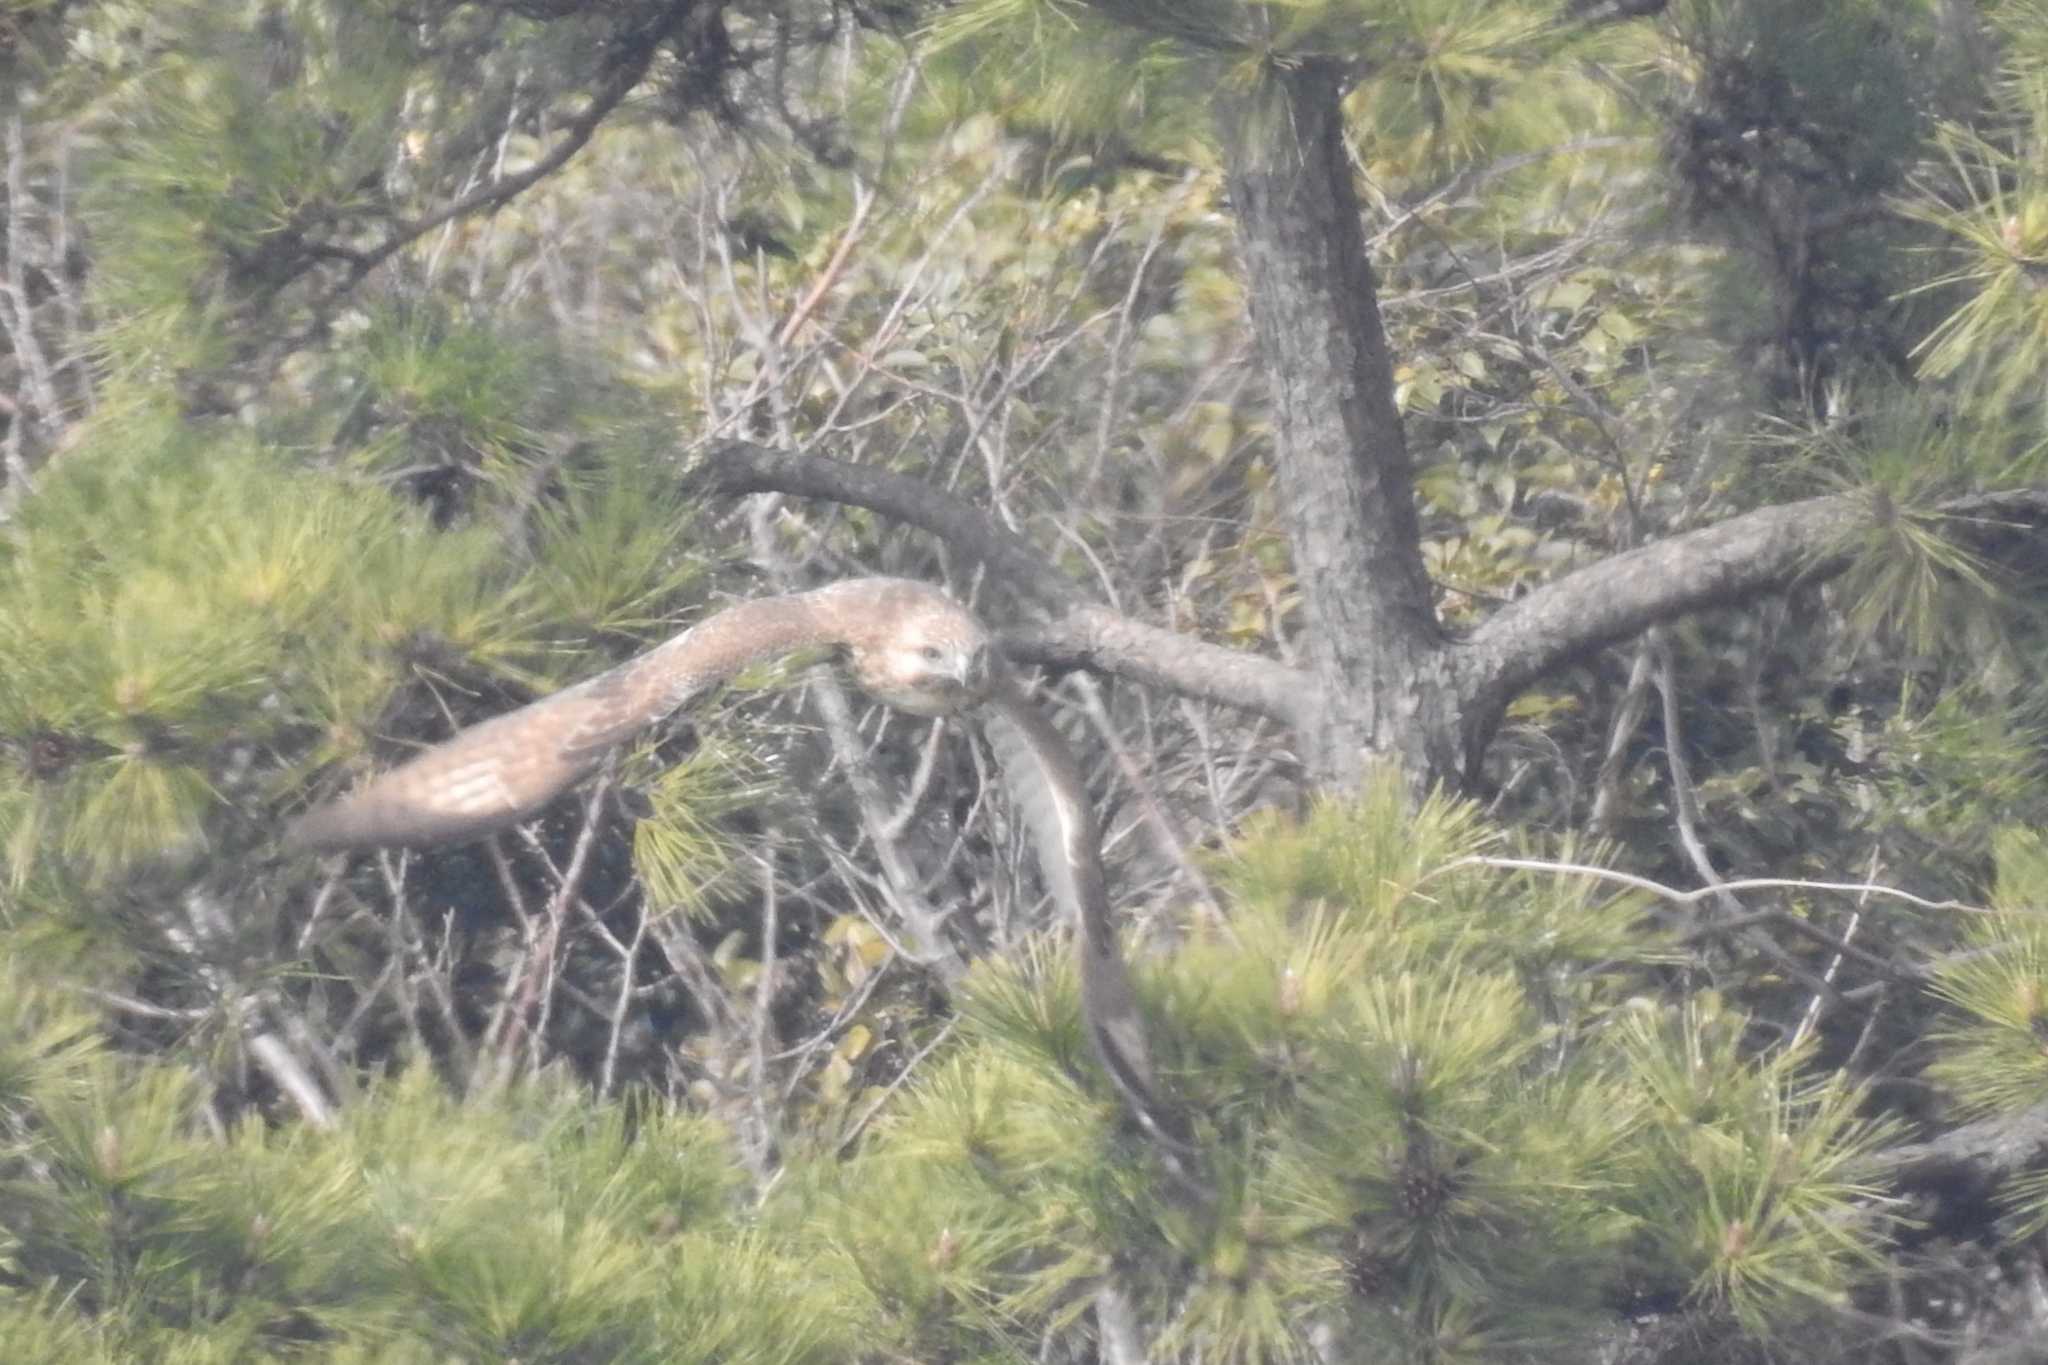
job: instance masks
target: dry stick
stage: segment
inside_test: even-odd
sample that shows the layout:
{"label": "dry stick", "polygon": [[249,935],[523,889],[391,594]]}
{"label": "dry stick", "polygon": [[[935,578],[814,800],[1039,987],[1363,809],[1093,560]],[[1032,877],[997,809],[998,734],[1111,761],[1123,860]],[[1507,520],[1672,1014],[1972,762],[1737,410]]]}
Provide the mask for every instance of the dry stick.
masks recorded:
{"label": "dry stick", "polygon": [[[402,966],[393,982],[394,1007],[407,1026],[417,1055],[428,1055],[420,1019],[419,993],[410,975],[411,945],[405,930],[408,912],[404,891],[404,878],[407,856],[402,850],[395,856],[380,852],[375,860],[391,906],[391,913],[384,922],[387,959]],[[465,1078],[470,1068],[464,1065]]]}
{"label": "dry stick", "polygon": [[954,984],[966,974],[967,964],[942,929],[945,916],[929,900],[911,860],[893,831],[902,824],[890,811],[890,802],[858,738],[844,687],[821,669],[810,681],[836,760],[843,766],[855,796],[860,818],[883,872],[883,890],[892,910],[908,929],[915,945],[910,958],[934,970],[945,984]]}
{"label": "dry stick", "polygon": [[[1848,955],[1847,948],[1859,929],[1864,908],[1868,902],[1868,894],[1858,897],[1857,906],[1842,937],[1843,946],[1830,961],[1822,977],[1831,985],[1844,959]],[[1821,1002],[1818,996],[1811,999],[1790,1043],[1797,1047],[1816,1025]],[[1878,849],[1873,845],[1865,880],[1873,879],[1878,866]]]}
{"label": "dry stick", "polygon": [[571,899],[577,896],[601,822],[600,813],[613,784],[615,753],[592,783],[585,801],[581,827],[566,868],[555,869],[531,824],[519,827],[521,836],[553,871],[558,885],[548,901],[537,976],[530,966],[524,983],[525,997],[519,1009],[522,1016],[532,1007],[536,992],[539,1000],[538,1015],[526,1032],[530,1066],[538,1069],[543,1035],[551,1015],[562,928]]}
{"label": "dry stick", "polygon": [[1432,876],[1467,866],[1536,871],[1585,876],[1642,890],[1672,904],[1690,905],[1719,894],[1756,890],[1784,889],[1867,895],[1900,900],[1924,909],[1989,915],[1999,913],[1987,907],[1955,900],[1933,900],[1890,886],[1868,882],[1854,883],[1796,879],[1758,878],[1727,880],[1715,886],[1684,890],[1632,873],[1590,864],[1484,855],[1473,855],[1448,862]]}
{"label": "dry stick", "polygon": [[[352,1039],[360,1025],[367,1019],[381,996],[388,992],[394,994],[394,1003],[402,1009],[402,1002],[397,1001],[395,985],[402,967],[401,959],[395,954],[389,954],[376,978],[361,995],[352,1011],[331,1033],[331,1039],[336,1043]],[[359,1044],[350,1041],[349,1048],[354,1051]]]}
{"label": "dry stick", "polygon": [[1435,190],[1424,193],[1405,206],[1396,205],[1390,200],[1383,205],[1383,212],[1398,209],[1398,214],[1372,235],[1368,244],[1377,250],[1410,223],[1440,204],[1466,194],[1484,183],[1553,157],[1577,154],[1586,151],[1645,145],[1650,141],[1647,137],[1630,135],[1586,137],[1503,158],[1483,167],[1471,167],[1461,171]]}
{"label": "dry stick", "polygon": [[[757,1177],[764,1179],[771,1173],[775,1143],[775,1125],[770,1112],[767,1095],[767,1041],[774,996],[773,983],[777,961],[777,940],[779,932],[779,899],[773,858],[762,856],[756,859],[762,871],[762,944],[755,990],[754,1013],[750,1039],[751,1063],[749,1080],[750,1102],[755,1124],[755,1149],[752,1155]],[[772,837],[766,841],[771,848],[777,840]]]}
{"label": "dry stick", "polygon": [[[252,1018],[260,1007],[222,967],[206,958],[206,944],[226,941],[233,934],[227,915],[206,891],[194,886],[182,899],[193,930],[189,933],[174,924],[165,926],[166,937],[194,962],[202,979],[226,1008],[255,1063],[297,1107],[302,1117],[314,1128],[329,1129],[335,1125],[334,1109],[306,1067],[276,1033],[262,1026],[250,1027]],[[283,1009],[273,1001],[272,1008]]]}
{"label": "dry stick", "polygon": [[1222,923],[1225,914],[1213,886],[1192,855],[1186,841],[1160,799],[1156,787],[1122,743],[1101,696],[1100,684],[1086,674],[1075,674],[1071,681],[1085,699],[1084,711],[1121,772],[1124,780],[1136,797],[1146,822],[1178,869],[1201,897],[1210,923]]}
{"label": "dry stick", "polygon": [[890,901],[889,892],[880,879],[870,874],[842,849],[828,841],[819,848],[831,864],[843,891],[851,894],[854,908],[883,941],[893,955],[907,962],[929,967],[917,945],[904,943],[891,928],[885,916],[870,901],[870,897],[885,904]]}
{"label": "dry stick", "polygon": [[312,1076],[282,1039],[268,1029],[247,1034],[246,1043],[254,1060],[292,1100],[308,1123],[317,1128],[330,1130],[336,1123],[334,1112]]}
{"label": "dry stick", "polygon": [[107,1008],[138,1017],[184,1023],[193,1023],[205,1019],[211,1011],[201,1007],[173,1008],[158,1005],[116,992],[74,981],[65,982],[67,988]]}
{"label": "dry stick", "polygon": [[687,926],[674,925],[672,911],[655,912],[647,908],[643,898],[642,917],[670,973],[682,983],[705,1014],[705,1028],[722,1050],[737,1021],[736,1013],[726,991]]}
{"label": "dry stick", "polygon": [[610,81],[593,95],[585,112],[569,122],[562,138],[532,165],[521,171],[498,177],[450,203],[412,222],[398,224],[384,240],[364,252],[335,251],[352,264],[350,285],[361,280],[385,260],[415,240],[443,224],[476,211],[501,206],[560,168],[588,143],[600,125],[639,83],[673,30],[690,10],[680,5],[662,22],[652,28],[632,50],[632,59],[620,65]]}
{"label": "dry stick", "polygon": [[1107,462],[1112,428],[1120,416],[1131,347],[1132,319],[1150,264],[1163,245],[1169,220],[1203,180],[1192,172],[1184,176],[1181,192],[1158,210],[1152,232],[1130,273],[1130,281],[1116,313],[1116,325],[1106,348],[1110,362],[1096,423],[1094,456],[1087,487],[1098,488],[1103,467]]}
{"label": "dry stick", "polygon": [[[66,354],[56,368],[84,369],[86,318],[78,288],[73,286],[60,266],[72,259],[71,212],[73,201],[70,176],[72,141],[77,129],[67,124],[59,133],[53,155],[56,181],[51,197],[50,216],[54,226],[52,238],[45,248],[45,261],[53,267],[49,273],[57,284],[56,297],[66,325]],[[96,409],[95,394],[89,374],[79,385],[78,392],[88,414]]]}
{"label": "dry stick", "polygon": [[1151,1358],[1131,1298],[1113,1281],[1098,1288],[1093,1301],[1093,1306],[1103,1358],[1111,1365],[1143,1365]]}
{"label": "dry stick", "polygon": [[1915,970],[1902,969],[1885,957],[1853,945],[1849,939],[1812,924],[1785,910],[1774,907],[1747,911],[1737,916],[1727,917],[1696,927],[1681,936],[1681,942],[1689,944],[1720,935],[1736,932],[1755,924],[1776,923],[1831,950],[1836,956],[1855,958],[1882,976],[1908,982],[1923,979],[1923,974]]}
{"label": "dry stick", "polygon": [[6,133],[7,162],[5,175],[9,201],[6,218],[7,269],[0,273],[0,296],[10,303],[13,316],[9,332],[26,386],[40,412],[25,415],[54,436],[61,421],[61,411],[52,372],[37,335],[25,281],[28,252],[21,227],[30,203],[24,177],[26,155],[22,116],[17,112],[8,122]]}
{"label": "dry stick", "polygon": [[1588,826],[1595,834],[1610,834],[1628,748],[1647,708],[1647,696],[1651,673],[1652,649],[1649,640],[1639,642],[1622,700],[1616,711],[1610,730],[1605,754],[1595,782],[1595,795]]}
{"label": "dry stick", "polygon": [[[1696,794],[1683,753],[1683,736],[1679,718],[1674,667],[1668,637],[1660,628],[1652,632],[1662,703],[1667,766],[1674,791],[1674,815],[1682,847],[1713,899],[1730,919],[1743,913],[1743,907],[1719,875],[1698,832],[1699,813]],[[1744,939],[1775,963],[1781,970],[1831,1000],[1840,1001],[1840,992],[1807,969],[1764,932],[1750,927],[1740,931]]]}
{"label": "dry stick", "polygon": [[[527,80],[527,69],[523,67],[515,76],[512,91],[506,102],[501,130],[491,147],[479,150],[473,162],[474,168],[458,191],[458,198],[466,197],[481,185],[501,181],[511,139],[517,134],[523,120],[522,98]],[[442,224],[435,243],[426,253],[421,265],[422,283],[430,286],[437,282],[440,261],[455,237],[455,222],[451,219]],[[474,303],[476,294],[476,267],[473,263],[469,298]],[[484,163],[489,160],[489,173],[486,179]],[[545,111],[535,110],[535,114],[543,116]],[[477,253],[480,258],[488,253]]]}
{"label": "dry stick", "polygon": [[325,915],[327,907],[342,884],[346,869],[345,860],[335,859],[315,896],[305,922],[296,936],[295,945],[298,955],[303,956],[311,950],[317,929]]}
{"label": "dry stick", "polygon": [[630,943],[622,942],[588,901],[579,896],[575,902],[598,935],[621,959],[619,987],[610,1012],[606,1049],[600,1075],[599,1098],[608,1098],[613,1089],[626,1015],[634,996],[634,968],[649,931],[649,916],[643,898]]}
{"label": "dry stick", "polygon": [[[460,1024],[460,1017],[437,963],[428,954],[404,891],[404,872],[411,855],[403,850],[396,855],[380,854],[378,861],[395,908],[391,920],[391,940],[395,957],[408,961],[417,949],[422,968],[421,977],[440,1015],[451,1046],[464,1052],[461,1059],[465,1086],[474,1078],[477,1058],[474,1049],[469,1047]],[[412,1030],[414,1044],[423,1056],[431,1053],[420,1025],[418,1000],[408,988],[408,999],[402,1003]],[[398,980],[409,988],[411,975],[402,971]],[[449,956],[445,950],[451,928],[444,931],[444,960]],[[405,927],[411,924],[415,936],[406,936]]]}
{"label": "dry stick", "polygon": [[[924,741],[919,747],[918,762],[912,773],[903,799],[882,825],[891,839],[900,838],[909,827],[912,820],[930,792],[937,773],[937,762],[942,749],[946,727],[937,724],[927,727]],[[952,860],[950,856],[940,864],[945,867]],[[958,847],[959,837],[956,833],[954,847]]]}
{"label": "dry stick", "polygon": [[[1895,888],[1873,883],[1842,883],[1795,879],[1753,878],[1686,891],[1637,875],[1594,865],[1531,859],[1474,855],[1449,862],[1422,878],[1421,882],[1462,867],[1472,866],[1586,876],[1645,891],[1668,903],[1688,906],[1727,892],[1776,889],[1807,890],[1903,900],[1923,908],[1989,914],[1995,911],[1957,901],[1933,901]],[[1924,970],[1906,969],[1779,908],[1748,911],[1691,929],[1679,941],[1689,943],[1767,922],[1779,923],[1835,951],[1837,958],[1853,957],[1892,980],[1910,982],[1924,980]],[[1839,994],[1841,999],[1853,1000],[1868,992],[1864,986]]]}
{"label": "dry stick", "polygon": [[828,431],[873,369],[875,356],[894,339],[914,300],[914,293],[922,283],[942,245],[950,239],[955,229],[1004,176],[1008,166],[1000,160],[981,180],[960,199],[919,256],[904,275],[901,288],[858,352],[858,369],[855,380],[836,400],[820,427]]}
{"label": "dry stick", "polygon": [[[769,1062],[800,1061],[813,1051],[829,1046],[849,1022],[860,1014],[869,999],[887,974],[887,970],[898,958],[888,957],[865,973],[860,983],[837,1009],[832,1019],[811,1035],[768,1057]],[[784,1099],[790,1098],[801,1078],[801,1068],[795,1068],[785,1089]]]}
{"label": "dry stick", "polygon": [[533,920],[501,842],[494,837],[485,842],[484,847],[509,912],[514,916],[522,932],[522,942],[518,960],[509,971],[504,991],[496,1003],[478,1046],[479,1055],[495,1057],[501,1070],[512,1045],[507,1041],[517,1028],[522,987],[534,954],[536,939]]}
{"label": "dry stick", "polygon": [[[1514,336],[1489,336],[1494,340],[1517,351],[1526,359],[1543,366],[1591,424],[1611,454],[1633,530],[1640,533],[1643,518],[1637,486],[1631,478],[1627,446],[1613,428],[1601,406],[1547,350],[1531,346]],[[1476,296],[1480,291],[1480,279],[1444,234],[1425,218],[1421,225],[1437,242],[1461,274],[1465,276]],[[1513,300],[1511,296],[1503,305],[1502,313],[1511,313]],[[1645,477],[1650,466],[1647,461],[1644,466]]]}
{"label": "dry stick", "polygon": [[787,347],[828,291],[841,275],[862,235],[864,224],[874,202],[874,195],[856,184],[856,200],[854,213],[826,265],[793,310],[776,337],[777,347]]}
{"label": "dry stick", "polygon": [[949,1019],[931,1040],[915,1053],[854,1122],[835,1150],[835,1154],[844,1154],[858,1139],[861,1133],[897,1090],[907,1083],[924,1060],[950,1037],[956,1025],[956,1019]]}

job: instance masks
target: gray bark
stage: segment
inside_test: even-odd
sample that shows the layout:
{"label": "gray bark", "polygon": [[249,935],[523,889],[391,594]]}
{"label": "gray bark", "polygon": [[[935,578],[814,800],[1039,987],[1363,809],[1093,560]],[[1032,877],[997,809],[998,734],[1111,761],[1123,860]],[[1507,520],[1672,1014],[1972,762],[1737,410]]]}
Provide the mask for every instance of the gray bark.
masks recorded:
{"label": "gray bark", "polygon": [[1423,564],[1411,472],[1342,123],[1343,69],[1335,63],[1309,62],[1292,70],[1270,70],[1247,91],[1220,96],[1216,110],[1248,285],[1253,328],[1274,405],[1274,463],[1303,599],[1306,655],[1319,700],[1301,744],[1312,773],[1329,787],[1353,787],[1373,755],[1393,756],[1417,778],[1453,773],[1459,766],[1455,709],[1446,695],[1445,645]]}

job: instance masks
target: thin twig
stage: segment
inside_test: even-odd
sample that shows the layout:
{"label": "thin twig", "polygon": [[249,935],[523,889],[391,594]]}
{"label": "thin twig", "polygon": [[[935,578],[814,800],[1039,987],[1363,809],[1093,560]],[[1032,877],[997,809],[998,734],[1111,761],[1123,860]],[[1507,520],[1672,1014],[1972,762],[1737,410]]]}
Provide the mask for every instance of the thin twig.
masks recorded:
{"label": "thin twig", "polygon": [[1875,896],[1903,901],[1924,909],[1989,915],[1999,913],[1989,908],[1957,900],[1932,900],[1885,884],[1837,882],[1802,879],[1755,878],[1730,880],[1715,886],[1684,890],[1639,875],[1596,865],[1536,859],[1475,855],[1454,860],[1437,870],[1439,874],[1469,865],[1585,876],[1642,890],[1672,904],[1690,905],[1724,892],[1783,889]]}

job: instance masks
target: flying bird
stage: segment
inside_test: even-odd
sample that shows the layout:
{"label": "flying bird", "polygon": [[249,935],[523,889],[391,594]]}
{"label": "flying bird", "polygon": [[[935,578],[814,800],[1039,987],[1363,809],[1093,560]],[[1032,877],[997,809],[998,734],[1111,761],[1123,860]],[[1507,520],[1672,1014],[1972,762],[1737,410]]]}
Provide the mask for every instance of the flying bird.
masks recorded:
{"label": "flying bird", "polygon": [[285,836],[292,846],[324,851],[375,846],[429,847],[469,841],[527,819],[597,770],[610,751],[749,667],[805,648],[832,647],[844,651],[859,686],[886,703],[921,715],[949,715],[979,700],[988,692],[991,651],[987,632],[973,616],[931,587],[905,579],[852,579],[807,592],[744,602],[707,618],[653,650],[514,711],[471,726],[347,796],[298,817]]}
{"label": "flying bird", "polygon": [[1066,742],[1003,668],[988,630],[971,613],[927,584],[877,577],[846,580],[807,592],[750,600],[719,612],[644,654],[517,710],[471,726],[348,795],[299,816],[285,834],[289,846],[325,851],[384,846],[428,847],[468,841],[526,820],[597,770],[609,752],[748,667],[801,650],[828,648],[841,654],[855,682],[874,699],[926,717],[970,713],[980,721],[1032,843],[1046,888],[1075,925],[1084,1017],[1093,1049],[1132,1117],[1159,1143],[1177,1179],[1188,1185],[1186,1132],[1177,1111],[1160,1100],[1139,1010],[1110,913],[1097,818]]}

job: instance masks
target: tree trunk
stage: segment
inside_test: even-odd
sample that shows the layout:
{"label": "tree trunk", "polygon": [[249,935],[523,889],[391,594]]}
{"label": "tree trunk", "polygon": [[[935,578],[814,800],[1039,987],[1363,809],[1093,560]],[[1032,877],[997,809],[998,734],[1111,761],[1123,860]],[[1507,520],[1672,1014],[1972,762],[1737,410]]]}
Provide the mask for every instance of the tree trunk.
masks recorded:
{"label": "tree trunk", "polygon": [[1461,779],[1466,758],[1451,651],[1436,616],[1422,560],[1412,478],[1342,125],[1343,71],[1331,62],[1266,72],[1249,91],[1232,89],[1219,98],[1216,111],[1248,282],[1254,335],[1272,390],[1276,473],[1304,605],[1303,651],[1321,703],[1300,740],[1309,770],[1325,787],[1354,788],[1370,757],[1394,758],[1418,782]]}

